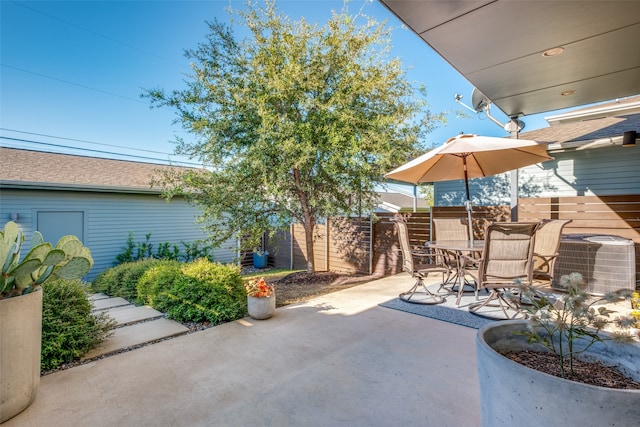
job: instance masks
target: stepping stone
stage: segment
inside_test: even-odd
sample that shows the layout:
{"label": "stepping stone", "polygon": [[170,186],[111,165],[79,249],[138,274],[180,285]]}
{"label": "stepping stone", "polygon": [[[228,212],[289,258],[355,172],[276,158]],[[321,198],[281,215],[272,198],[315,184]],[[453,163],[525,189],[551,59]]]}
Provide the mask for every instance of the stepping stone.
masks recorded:
{"label": "stepping stone", "polygon": [[94,311],[108,309],[122,306],[131,305],[128,301],[123,298],[119,297],[115,297],[113,298],[101,299],[92,301],[93,309]]}
{"label": "stepping stone", "polygon": [[104,299],[106,299],[111,298],[107,295],[102,293],[96,293],[89,295],[88,298],[90,301],[94,301]]}
{"label": "stepping stone", "polygon": [[118,325],[125,325],[146,320],[162,317],[164,314],[148,306],[127,306],[113,310],[109,310],[108,313],[109,317],[115,319]]}
{"label": "stepping stone", "polygon": [[146,343],[161,339],[188,333],[188,329],[181,324],[172,320],[162,318],[119,328],[114,330],[114,335],[109,338],[99,346],[86,354],[81,360],[89,359],[137,345]]}

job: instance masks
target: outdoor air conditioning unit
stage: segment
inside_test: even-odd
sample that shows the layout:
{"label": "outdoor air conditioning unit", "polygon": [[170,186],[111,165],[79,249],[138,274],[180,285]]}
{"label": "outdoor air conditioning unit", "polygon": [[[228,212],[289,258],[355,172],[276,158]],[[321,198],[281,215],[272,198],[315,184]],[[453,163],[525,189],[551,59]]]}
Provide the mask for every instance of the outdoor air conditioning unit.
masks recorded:
{"label": "outdoor air conditioning unit", "polygon": [[560,280],[562,276],[575,272],[581,273],[587,285],[586,292],[595,295],[601,295],[621,289],[635,290],[635,250],[634,241],[617,236],[608,235],[578,234],[562,235],[559,252],[554,271],[554,279],[552,283],[552,288],[562,290]]}

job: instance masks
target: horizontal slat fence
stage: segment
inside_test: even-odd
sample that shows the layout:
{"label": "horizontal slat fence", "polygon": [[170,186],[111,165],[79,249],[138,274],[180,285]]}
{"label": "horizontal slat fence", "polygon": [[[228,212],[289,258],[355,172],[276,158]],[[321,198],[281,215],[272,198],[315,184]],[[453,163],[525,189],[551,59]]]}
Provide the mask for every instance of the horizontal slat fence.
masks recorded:
{"label": "horizontal slat fence", "polygon": [[640,280],[640,195],[628,195],[624,196],[591,196],[569,197],[533,198],[519,198],[518,215],[519,221],[535,221],[545,219],[569,219],[573,220],[564,229],[563,234],[597,234],[614,235],[633,240],[635,247],[636,281]]}
{"label": "horizontal slat fence", "polygon": [[[484,231],[487,224],[491,222],[499,221],[501,222],[510,221],[510,206],[499,205],[497,206],[472,206],[472,216],[474,239],[482,240],[484,237]],[[468,219],[468,215],[465,206],[443,206],[435,207],[431,207],[431,215],[435,218],[460,218],[466,223]]]}
{"label": "horizontal slat fence", "polygon": [[[396,233],[392,220],[396,214],[378,212],[375,221],[368,217],[342,218],[332,218],[328,222],[317,227],[314,245],[315,265],[317,271],[331,271],[354,274],[369,274],[384,275],[395,274],[401,271],[401,256]],[[545,219],[573,219],[564,230],[564,234],[579,233],[615,235],[635,241],[636,257],[636,279],[640,281],[640,195],[621,196],[542,198],[519,198],[518,221],[539,221]],[[304,227],[295,223],[291,228],[292,233],[282,233],[271,239],[267,246],[271,254],[269,264],[281,268],[307,269]],[[467,213],[464,206],[449,207],[432,207],[431,212],[408,213],[402,214],[407,219],[411,246],[420,246],[431,239],[431,217],[467,219]],[[510,221],[510,206],[473,206],[474,239],[483,239],[486,224],[493,221]],[[293,264],[291,258],[293,252]]]}

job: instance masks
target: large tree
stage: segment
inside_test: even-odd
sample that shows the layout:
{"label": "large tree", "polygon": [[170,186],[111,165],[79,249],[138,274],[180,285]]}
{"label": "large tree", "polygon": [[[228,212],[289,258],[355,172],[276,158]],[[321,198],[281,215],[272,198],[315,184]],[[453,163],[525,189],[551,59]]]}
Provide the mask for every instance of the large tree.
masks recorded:
{"label": "large tree", "polygon": [[245,25],[249,34],[240,40],[234,35],[233,26],[216,21],[208,23],[210,31],[205,42],[185,54],[192,62],[192,74],[185,79],[186,88],[167,93],[162,89],[148,90],[146,94],[155,106],[168,106],[175,109],[178,122],[193,136],[193,140],[178,139],[176,152],[201,161],[208,171],[187,171],[164,176],[161,182],[166,198],[181,194],[202,207],[202,219],[216,245],[236,235],[242,236],[246,248],[255,247],[264,232],[286,227],[294,220],[304,226],[306,239],[308,271],[313,273],[313,245],[315,225],[328,216],[349,214],[374,205],[376,185],[386,172],[404,162],[421,148],[422,133],[429,130],[443,116],[430,114],[423,89],[419,91],[408,81],[400,59],[389,58],[391,29],[366,16],[349,14],[346,7],[339,13],[335,12],[323,27],[303,20],[292,21],[278,11],[274,2],[268,1],[264,6],[249,1],[244,9],[231,12],[234,24]]}

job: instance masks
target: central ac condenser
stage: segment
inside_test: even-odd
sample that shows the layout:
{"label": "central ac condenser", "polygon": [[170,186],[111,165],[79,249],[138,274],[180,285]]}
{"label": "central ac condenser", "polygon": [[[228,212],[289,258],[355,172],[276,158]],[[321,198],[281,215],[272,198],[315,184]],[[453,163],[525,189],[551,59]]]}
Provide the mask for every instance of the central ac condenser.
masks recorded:
{"label": "central ac condenser", "polygon": [[559,252],[554,271],[554,279],[552,283],[552,287],[559,290],[563,289],[560,283],[561,276],[576,272],[582,275],[587,285],[586,292],[595,295],[601,295],[621,289],[635,290],[635,250],[634,241],[617,236],[609,235],[577,234],[562,235]]}

